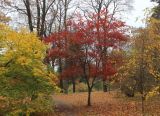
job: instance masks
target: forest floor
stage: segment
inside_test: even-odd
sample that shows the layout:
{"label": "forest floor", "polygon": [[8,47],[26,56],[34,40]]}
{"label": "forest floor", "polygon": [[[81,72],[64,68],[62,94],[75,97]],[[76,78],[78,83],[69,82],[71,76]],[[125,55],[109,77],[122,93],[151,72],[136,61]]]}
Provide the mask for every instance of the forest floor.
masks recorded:
{"label": "forest floor", "polygon": [[[51,115],[54,116],[142,116],[141,109],[141,104],[140,97],[129,98],[124,96],[119,93],[113,92],[108,93],[100,92],[93,92],[92,95],[92,105],[91,107],[87,107],[86,105],[87,101],[87,93],[78,93],[65,95],[65,94],[58,95],[54,95],[53,98],[55,102],[55,113]],[[157,97],[155,97],[146,101],[145,104],[145,116],[160,116],[160,99],[158,95]]]}

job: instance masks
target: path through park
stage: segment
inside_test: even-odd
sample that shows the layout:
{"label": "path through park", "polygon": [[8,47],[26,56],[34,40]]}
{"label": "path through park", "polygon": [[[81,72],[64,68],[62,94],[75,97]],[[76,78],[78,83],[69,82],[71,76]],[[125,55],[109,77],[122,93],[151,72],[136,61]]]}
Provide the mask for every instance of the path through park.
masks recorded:
{"label": "path through park", "polygon": [[[93,92],[92,97],[92,105],[91,107],[87,107],[86,105],[87,101],[87,93],[80,93],[64,95],[55,95],[53,96],[55,103],[55,116],[141,116],[141,103],[139,99],[139,97],[133,98],[127,98],[127,99],[123,96],[114,92],[107,93],[99,92]],[[152,102],[146,102],[145,107],[146,105],[146,109],[145,109],[147,116],[153,115],[156,116],[160,116],[160,110],[159,112],[160,107],[160,103],[157,102],[152,100]]]}

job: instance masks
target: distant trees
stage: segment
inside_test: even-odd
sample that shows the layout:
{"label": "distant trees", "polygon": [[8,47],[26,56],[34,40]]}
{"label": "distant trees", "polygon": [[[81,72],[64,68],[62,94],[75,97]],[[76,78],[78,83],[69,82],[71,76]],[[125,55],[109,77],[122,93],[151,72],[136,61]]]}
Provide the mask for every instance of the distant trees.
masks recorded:
{"label": "distant trees", "polygon": [[2,12],[0,10],[0,23],[8,23],[11,19],[11,18],[7,16]]}
{"label": "distant trees", "polygon": [[[7,23],[12,19],[8,16],[6,16],[6,15],[1,9],[0,11],[0,23]],[[1,2],[0,0],[0,4],[3,4],[2,0]]]}
{"label": "distant trees", "polygon": [[[12,10],[12,12],[16,10],[21,15],[26,17],[27,19],[27,23],[24,23],[28,25],[30,31],[33,32],[36,28],[37,34],[37,35],[42,36],[40,37],[46,36],[47,32],[46,31],[48,27],[49,29],[52,24],[51,24],[55,18],[57,14],[56,7],[55,9],[56,0],[51,0],[53,1],[47,0],[37,0],[33,1],[29,0],[25,0],[21,1],[21,0],[16,1],[12,0],[7,0],[9,1],[2,0],[3,2],[3,4],[1,6],[2,8],[10,11],[11,12]],[[22,22],[23,24],[23,21]]]}
{"label": "distant trees", "polygon": [[[71,4],[72,0],[33,0],[20,0],[16,1],[12,0],[1,0],[1,3],[0,8],[7,12],[10,12],[12,15],[12,11],[13,12],[17,13],[22,16],[20,20],[22,20],[17,22],[27,26],[31,32],[36,31],[38,36],[42,37],[41,38],[45,37],[50,34],[53,30],[53,29],[56,30],[58,29],[57,25],[60,21],[60,26],[63,26],[64,28],[65,22],[65,21],[68,17],[68,9],[70,9],[70,2]],[[61,23],[64,22],[63,24]]]}

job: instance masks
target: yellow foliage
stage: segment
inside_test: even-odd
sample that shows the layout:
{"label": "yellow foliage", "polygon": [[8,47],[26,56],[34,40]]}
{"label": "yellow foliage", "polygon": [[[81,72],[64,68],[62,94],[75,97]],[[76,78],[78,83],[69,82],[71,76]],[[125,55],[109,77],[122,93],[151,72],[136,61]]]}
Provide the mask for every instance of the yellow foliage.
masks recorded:
{"label": "yellow foliage", "polygon": [[[50,98],[51,93],[60,91],[59,90],[59,89],[56,85],[56,76],[51,72],[49,72],[47,67],[43,62],[44,58],[45,58],[47,46],[39,39],[35,33],[31,33],[24,29],[21,29],[21,30],[17,32],[17,31],[11,29],[3,24],[0,24],[0,79],[0,83],[4,84],[5,85],[0,85],[1,90],[0,93],[2,96],[5,92],[6,94],[8,99],[11,99],[9,104],[13,104],[15,105],[11,106],[16,111],[12,111],[11,114],[15,115],[23,111],[29,115],[31,111],[32,112],[37,111],[47,110],[52,107],[53,103],[50,103],[48,98]],[[33,100],[28,100],[27,104],[22,103],[20,102],[27,98],[31,99],[34,95],[38,97]],[[23,107],[19,107],[20,105],[24,105],[27,107],[25,111]],[[13,82],[13,84],[10,83]]]}
{"label": "yellow foliage", "polygon": [[147,94],[146,99],[149,99],[147,98],[152,97],[158,94],[159,94],[160,87],[156,87],[151,90],[153,91],[151,91]]}
{"label": "yellow foliage", "polygon": [[21,65],[29,65],[32,61],[32,60],[23,56],[17,59],[17,63]]}

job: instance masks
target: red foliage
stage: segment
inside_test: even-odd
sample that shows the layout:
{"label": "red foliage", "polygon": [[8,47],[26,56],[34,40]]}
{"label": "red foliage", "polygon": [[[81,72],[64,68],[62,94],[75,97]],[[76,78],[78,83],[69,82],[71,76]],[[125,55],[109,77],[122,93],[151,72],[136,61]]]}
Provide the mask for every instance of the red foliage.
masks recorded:
{"label": "red foliage", "polygon": [[82,72],[82,71],[81,67],[77,66],[71,66],[63,70],[60,76],[61,78],[66,79],[75,78],[81,76]]}
{"label": "red foliage", "polygon": [[[62,72],[61,77],[66,78],[72,77],[74,76],[75,77],[80,74],[84,73],[83,67],[84,68],[85,66],[89,78],[90,77],[107,77],[115,74],[116,70],[112,63],[108,62],[113,59],[111,59],[107,58],[107,53],[112,51],[112,49],[120,49],[120,46],[121,47],[119,43],[124,42],[127,40],[127,36],[126,36],[124,28],[125,26],[124,22],[117,20],[109,14],[107,10],[103,9],[100,13],[101,14],[90,14],[91,19],[85,19],[79,14],[75,15],[78,16],[74,19],[67,21],[67,26],[68,26],[67,30],[68,31],[64,30],[60,32],[56,32],[52,34],[44,40],[46,43],[50,43],[53,44],[52,48],[50,49],[48,53],[48,57],[61,58],[69,58],[70,61],[76,61],[76,63],[80,65],[76,66],[72,64],[67,66]],[[105,63],[105,66],[102,66],[103,63],[106,62],[106,58],[108,63]],[[99,19],[96,17],[100,16]],[[110,51],[107,49],[110,48]],[[112,17],[112,21],[110,21],[111,19]]]}
{"label": "red foliage", "polygon": [[105,80],[109,79],[109,77],[115,74],[116,74],[116,70],[113,66],[112,63],[108,62],[109,63],[106,63],[105,67],[103,69],[103,75]]}

